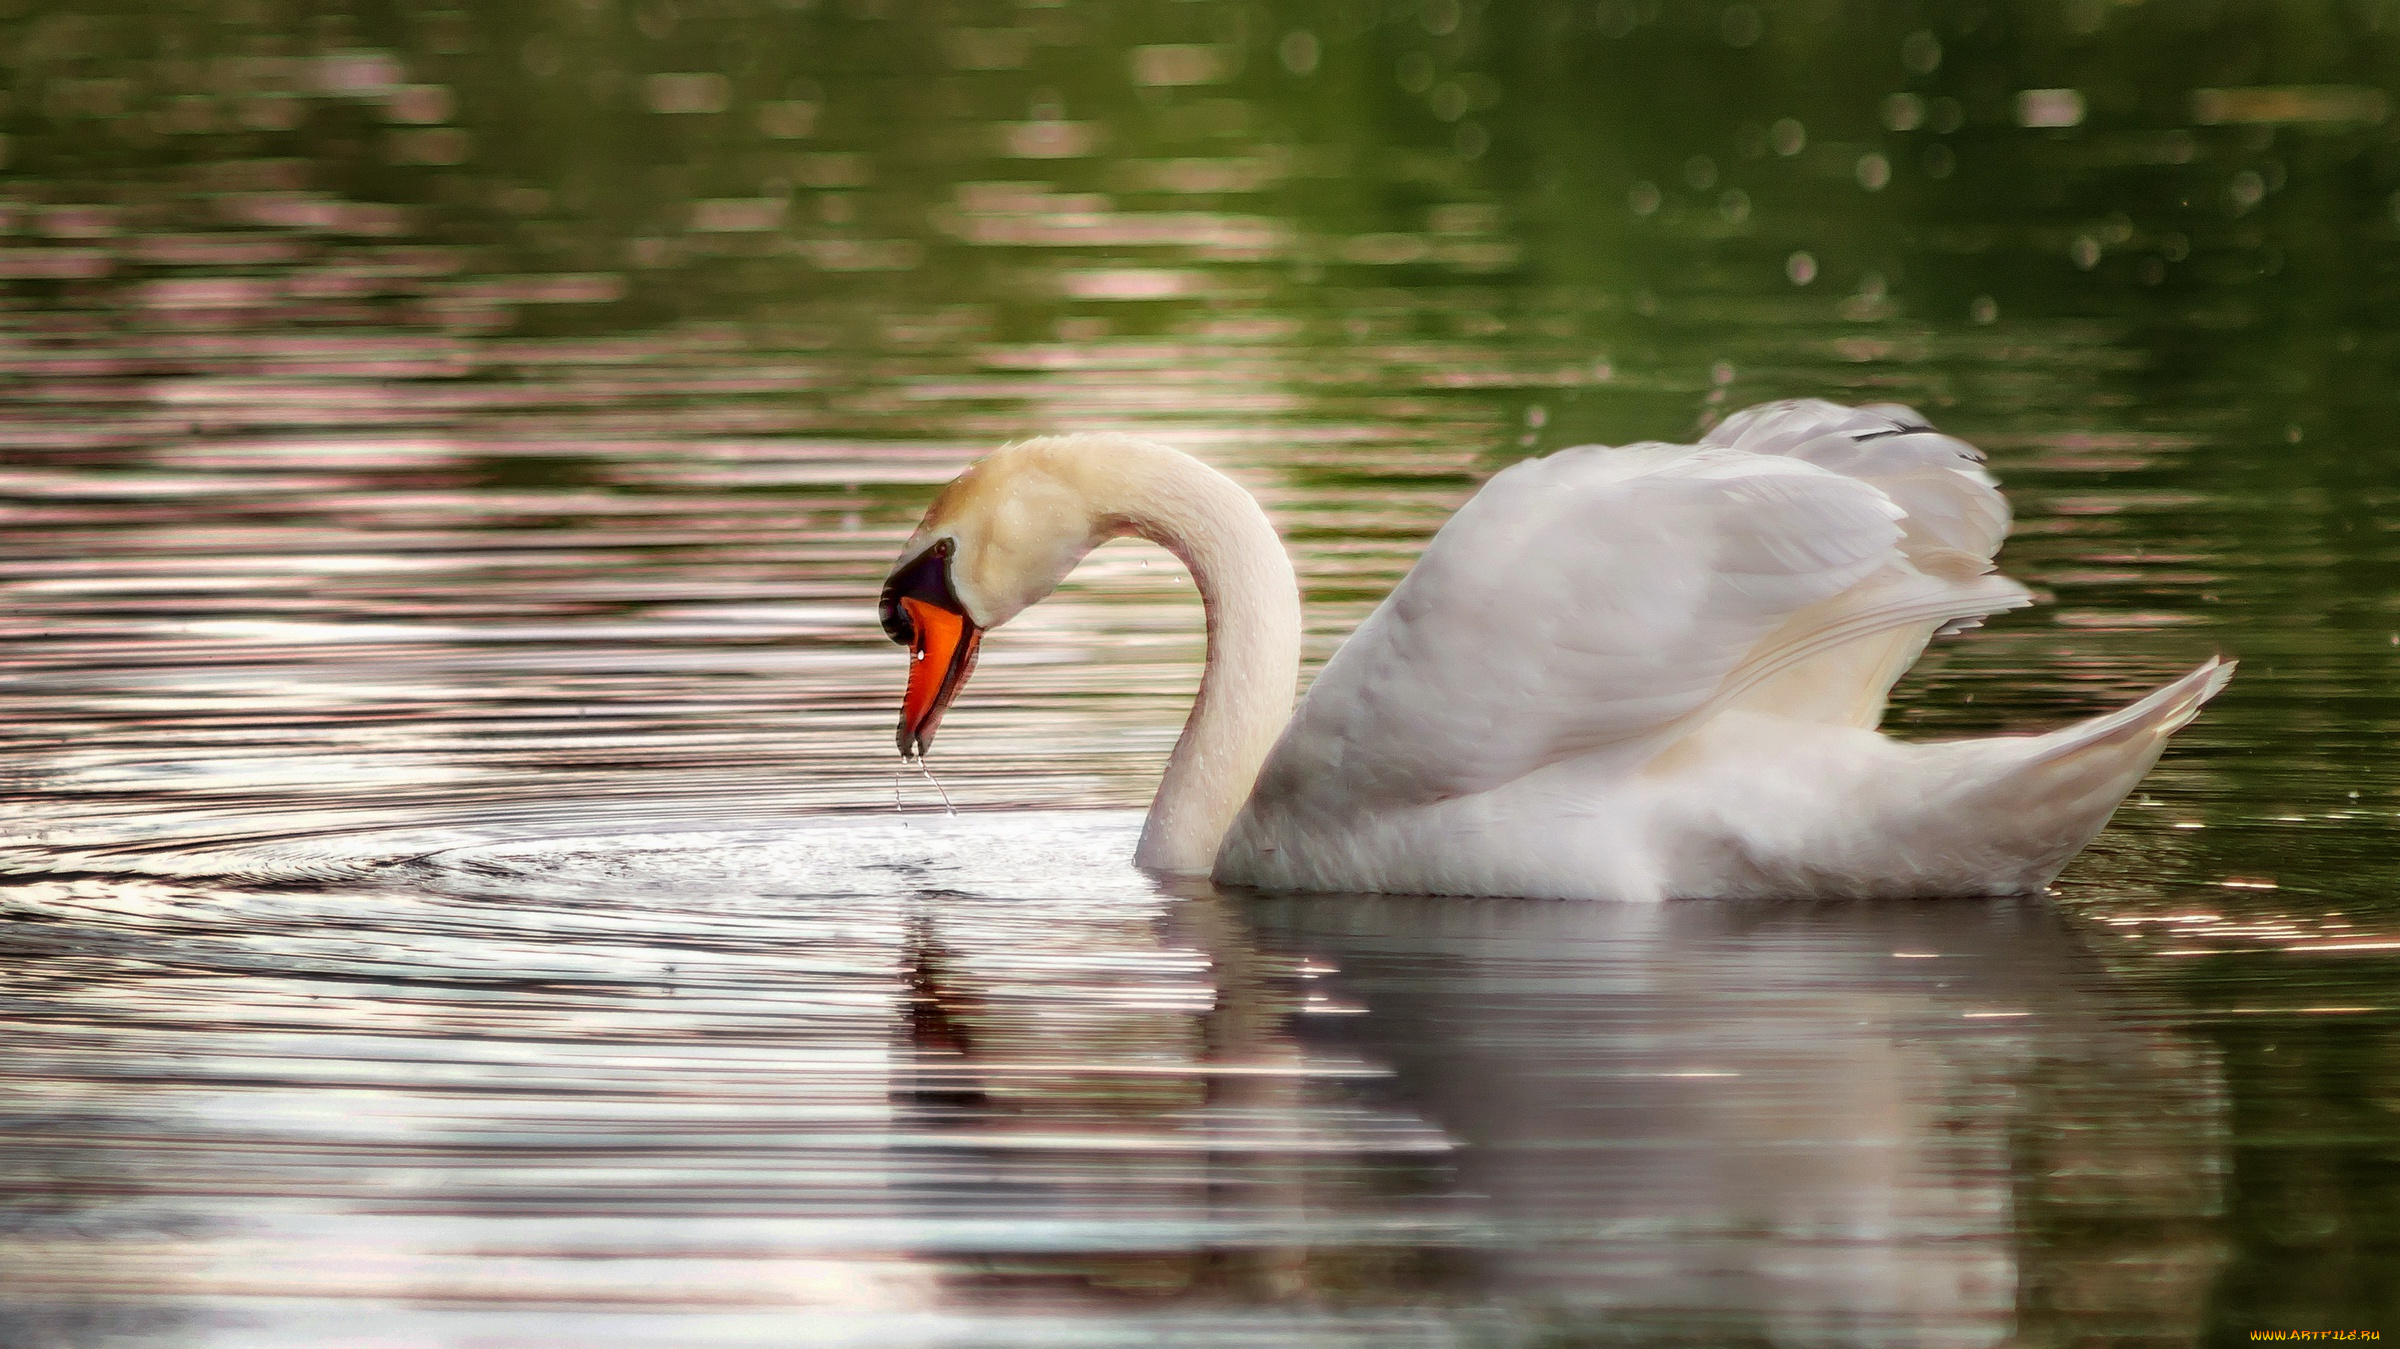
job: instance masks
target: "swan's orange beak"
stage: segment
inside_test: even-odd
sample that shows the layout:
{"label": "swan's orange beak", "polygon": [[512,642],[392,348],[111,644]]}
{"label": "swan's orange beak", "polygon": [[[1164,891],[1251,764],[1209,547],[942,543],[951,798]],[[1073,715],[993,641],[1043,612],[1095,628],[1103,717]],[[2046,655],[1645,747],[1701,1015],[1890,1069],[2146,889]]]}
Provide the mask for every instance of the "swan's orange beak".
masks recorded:
{"label": "swan's orange beak", "polygon": [[923,755],[943,714],[972,672],[982,633],[958,599],[949,579],[949,563],[956,546],[950,539],[944,539],[895,569],[885,584],[879,603],[879,619],[891,639],[910,648],[909,676],[896,742],[904,759]]}
{"label": "swan's orange beak", "polygon": [[963,686],[974,665],[982,633],[966,615],[923,600],[904,597],[898,601],[911,627],[909,675],[897,737],[899,750],[905,759],[923,755],[943,714]]}

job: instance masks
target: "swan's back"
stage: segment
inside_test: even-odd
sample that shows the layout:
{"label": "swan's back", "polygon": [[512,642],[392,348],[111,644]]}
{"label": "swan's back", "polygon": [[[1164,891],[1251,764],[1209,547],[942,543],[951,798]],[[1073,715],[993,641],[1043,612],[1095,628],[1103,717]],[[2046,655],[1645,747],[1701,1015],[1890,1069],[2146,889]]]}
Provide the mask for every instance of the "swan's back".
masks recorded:
{"label": "swan's back", "polygon": [[[1599,755],[1635,767],[1742,694],[1841,645],[1898,630],[1924,629],[2024,602],[2021,588],[1984,579],[2007,510],[1963,445],[1938,435],[1891,436],[1896,418],[1857,424],[1857,413],[1831,404],[1783,404],[1746,412],[1719,430],[1724,444],[1572,448],[1502,470],[1437,533],[1414,568],[1325,666],[1263,770],[1256,797],[1281,803],[1335,792],[1334,808],[1413,806],[1483,792],[1563,759]],[[1937,518],[1957,526],[1916,541],[1908,512],[1879,483],[1844,468],[1862,469],[1932,499],[1941,473],[1956,481]],[[1853,431],[1811,434],[1803,416],[1822,409],[1818,424],[1855,424]],[[1930,578],[1908,555],[1913,546],[1942,570]]]}
{"label": "swan's back", "polygon": [[[1890,687],[1936,633],[2030,601],[2023,588],[1991,572],[2009,511],[1976,452],[1903,407],[1851,408],[1811,400],[1768,405],[1735,415],[1696,446],[1577,447],[1498,473],[1431,541],[1419,562],[1324,668],[1272,753],[1217,863],[1222,879],[1295,888],[1575,894],[1716,892],[1707,873],[1741,865],[1664,855],[1658,809],[1715,812],[1717,803],[1688,793],[1701,762],[1804,745],[1816,779],[1849,765],[1888,777],[1885,748],[1910,749],[1872,734]],[[1720,821],[1729,850],[1744,848],[1748,825]]]}

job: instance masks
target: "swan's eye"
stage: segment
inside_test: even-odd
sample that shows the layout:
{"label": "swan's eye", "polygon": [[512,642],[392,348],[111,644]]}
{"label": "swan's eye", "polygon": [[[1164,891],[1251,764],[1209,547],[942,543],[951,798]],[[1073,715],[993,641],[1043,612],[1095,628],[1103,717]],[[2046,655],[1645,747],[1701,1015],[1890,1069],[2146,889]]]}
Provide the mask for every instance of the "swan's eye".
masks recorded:
{"label": "swan's eye", "polygon": [[895,570],[884,585],[878,604],[879,620],[888,637],[897,644],[910,645],[915,641],[915,630],[902,600],[915,599],[955,612],[965,612],[950,583],[947,565],[954,551],[954,541],[944,538],[913,560]]}

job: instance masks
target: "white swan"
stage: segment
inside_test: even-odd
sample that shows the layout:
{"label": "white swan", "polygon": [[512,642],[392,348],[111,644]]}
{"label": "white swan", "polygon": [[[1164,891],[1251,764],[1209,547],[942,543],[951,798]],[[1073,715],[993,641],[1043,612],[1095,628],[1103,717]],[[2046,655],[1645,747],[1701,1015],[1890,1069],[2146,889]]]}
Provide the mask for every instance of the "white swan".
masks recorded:
{"label": "white swan", "polygon": [[939,494],[883,588],[882,621],[913,660],[898,738],[903,755],[920,754],[971,669],[980,635],[1042,598],[1100,541],[1131,533],[1159,542],[1187,563],[1206,605],[1208,655],[1194,708],[1167,766],[1135,854],[1144,867],[1269,888],[1584,898],[1999,895],[2040,891],[2099,830],[2176,730],[2225,684],[2233,665],[2215,659],[2121,711],[2041,735],[1910,743],[1875,731],[1890,687],[1934,635],[2031,602],[2024,588],[1991,570],[2010,515],[1978,453],[1904,408],[1805,401],[1763,405],[1730,418],[1698,444],[1574,448],[1501,471],[1438,532],[1412,570],[1331,659],[1294,712],[1301,616],[1292,567],[1263,511],[1237,484],[1172,448],[1128,435],[1073,435],[1016,443],[976,463]]}

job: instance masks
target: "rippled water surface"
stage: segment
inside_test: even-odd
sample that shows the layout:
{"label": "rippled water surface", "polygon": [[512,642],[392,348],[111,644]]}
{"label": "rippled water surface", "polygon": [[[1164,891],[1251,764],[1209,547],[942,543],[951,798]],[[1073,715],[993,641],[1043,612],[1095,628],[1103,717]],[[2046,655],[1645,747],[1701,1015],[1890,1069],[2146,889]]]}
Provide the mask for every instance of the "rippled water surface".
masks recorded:
{"label": "rippled water surface", "polygon": [[[0,23],[0,772],[0,1345],[2231,1345],[2262,1329],[2400,1330],[2400,141],[2400,20],[2386,6],[1140,0],[607,0],[497,7],[18,4]],[[2243,671],[2042,902],[1615,906],[1163,889],[1126,858],[1199,668],[1200,612],[1178,564],[1147,544],[1109,544],[1051,600],[993,635],[934,764],[959,814],[891,758],[902,659],[875,628],[873,590],[933,488],[1011,436],[1127,427],[1197,452],[1258,493],[1288,538],[1320,661],[1487,473],[1517,457],[1584,442],[1686,437],[1739,405],[1791,394],[1909,402],[1988,450],[2020,517],[2003,561],[2043,602],[1936,648],[1900,689],[1891,723],[1908,736],[2044,726],[2111,706],[2220,650]]]}

